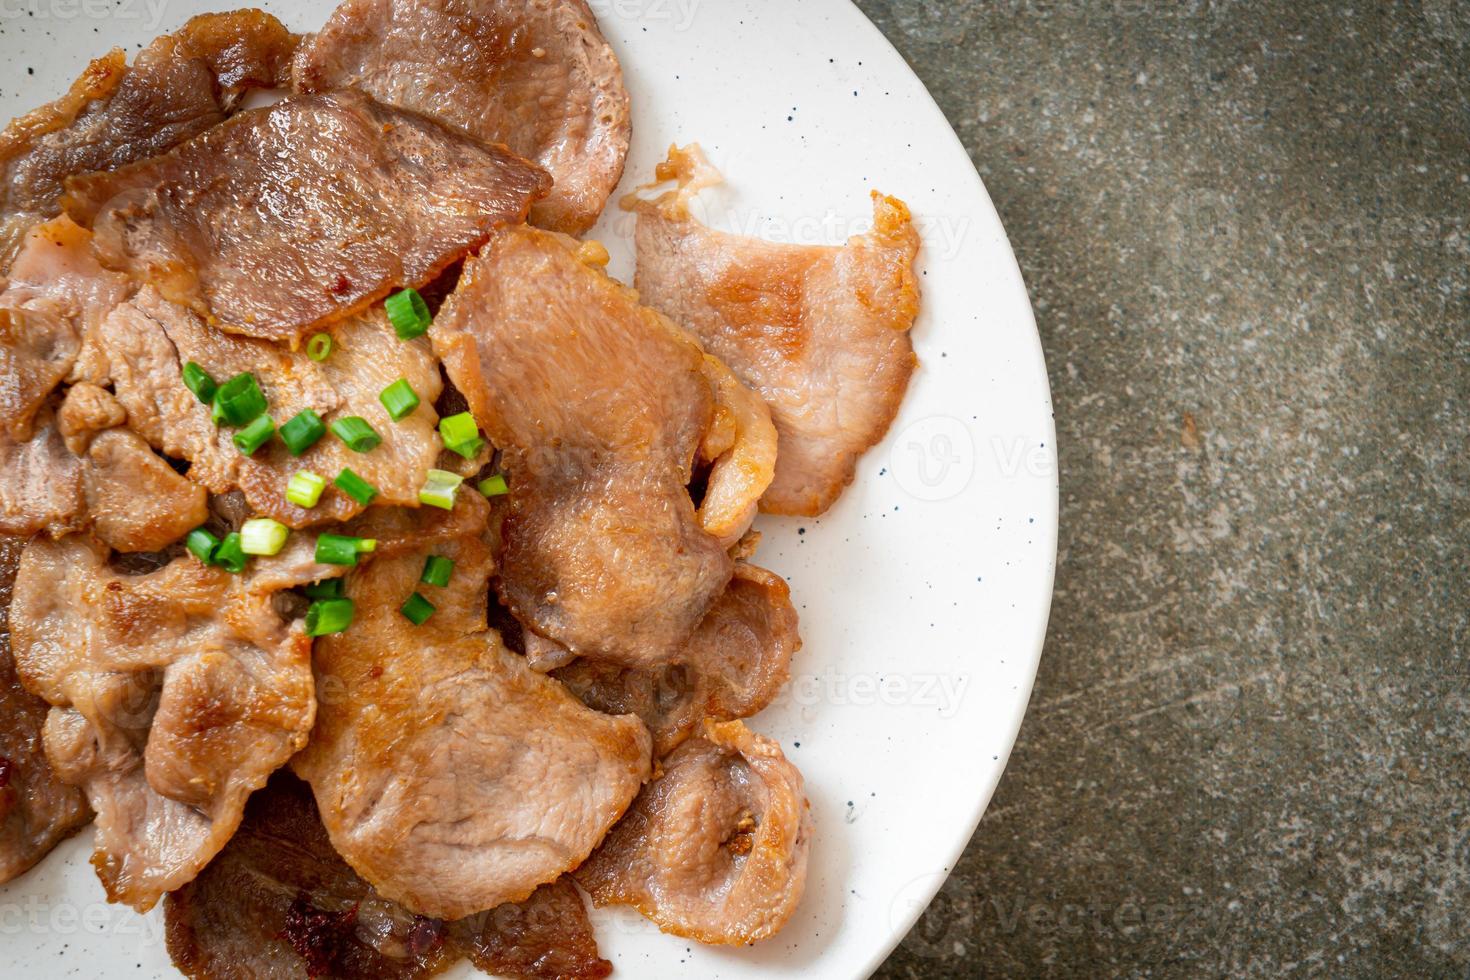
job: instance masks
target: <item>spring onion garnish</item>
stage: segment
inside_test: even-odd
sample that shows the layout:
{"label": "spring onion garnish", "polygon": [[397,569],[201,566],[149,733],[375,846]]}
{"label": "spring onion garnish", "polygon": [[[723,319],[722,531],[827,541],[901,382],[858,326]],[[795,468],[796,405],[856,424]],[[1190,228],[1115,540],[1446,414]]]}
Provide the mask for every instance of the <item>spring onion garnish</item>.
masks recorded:
{"label": "spring onion garnish", "polygon": [[324,362],[331,354],[334,348],[334,342],[331,335],[323,332],[314,335],[307,341],[306,352],[309,358],[316,362]]}
{"label": "spring onion garnish", "polygon": [[446,448],[468,459],[473,459],[485,445],[485,440],[479,436],[478,426],[472,414],[468,412],[440,419],[439,430]]}
{"label": "spring onion garnish", "polygon": [[308,609],[305,619],[306,636],[317,637],[344,632],[352,623],[355,613],[355,606],[352,600],[347,598],[331,598],[314,601]]}
{"label": "spring onion garnish", "polygon": [[236,447],[247,456],[252,456],[269,441],[276,431],[275,422],[267,415],[261,415],[244,428],[238,431],[233,437],[233,441]]}
{"label": "spring onion garnish", "polygon": [[478,488],[481,493],[488,498],[503,496],[509,493],[508,485],[504,475],[497,474],[480,482]]}
{"label": "spring onion garnish", "polygon": [[378,495],[378,490],[364,479],[349,468],[344,468],[334,481],[334,485],[357,503],[366,506]]}
{"label": "spring onion garnish", "polygon": [[326,564],[342,566],[356,566],[360,554],[375,551],[377,543],[375,539],[366,539],[330,534],[321,534],[317,540],[315,552],[315,561],[320,564]]}
{"label": "spring onion garnish", "polygon": [[379,398],[385,409],[394,422],[398,422],[412,414],[420,404],[419,397],[406,379],[401,378],[380,393]]}
{"label": "spring onion garnish", "polygon": [[289,532],[285,525],[268,518],[255,518],[245,522],[241,529],[241,540],[242,550],[246,555],[271,556],[279,554],[287,540]]}
{"label": "spring onion garnish", "polygon": [[268,403],[253,374],[246,372],[232,377],[217,389],[214,398],[214,411],[217,422],[234,426],[246,426],[267,411]]}
{"label": "spring onion garnish", "polygon": [[190,532],[186,539],[186,547],[193,555],[206,565],[212,564],[215,552],[222,542],[217,537],[204,527],[200,527]]}
{"label": "spring onion garnish", "polygon": [[426,483],[419,493],[420,503],[450,511],[454,506],[456,493],[464,478],[458,475],[444,470],[430,469]]}
{"label": "spring onion garnish", "polygon": [[183,380],[186,386],[198,399],[202,404],[211,405],[218,387],[215,380],[201,365],[191,361],[186,364],[182,370]]}
{"label": "spring onion garnish", "polygon": [[298,457],[302,455],[326,434],[326,426],[318,414],[310,408],[304,410],[280,427],[279,433],[282,441],[293,456]]}
{"label": "spring onion garnish", "polygon": [[340,578],[333,578],[320,581],[304,587],[302,591],[308,597],[316,599],[343,598],[345,594],[345,582]]}
{"label": "spring onion garnish", "polygon": [[419,593],[415,592],[405,601],[400,610],[403,615],[417,626],[422,625],[435,613],[436,607]]}
{"label": "spring onion garnish", "polygon": [[399,338],[403,340],[411,340],[423,335],[428,329],[431,323],[431,317],[427,306],[421,295],[411,287],[385,299],[385,310]]}
{"label": "spring onion garnish", "polygon": [[318,504],[327,484],[324,478],[313,472],[302,469],[293,475],[288,484],[286,496],[291,503],[306,509],[314,508]]}
{"label": "spring onion garnish", "polygon": [[455,565],[452,560],[441,556],[434,555],[427,558],[420,582],[442,588],[449,584]]}
{"label": "spring onion garnish", "polygon": [[244,572],[247,562],[247,557],[243,549],[242,535],[237,532],[231,532],[213,552],[213,563],[232,573],[237,574]]}
{"label": "spring onion garnish", "polygon": [[365,419],[355,416],[335,420],[331,425],[331,431],[341,439],[349,448],[358,453],[368,453],[381,444],[382,438]]}

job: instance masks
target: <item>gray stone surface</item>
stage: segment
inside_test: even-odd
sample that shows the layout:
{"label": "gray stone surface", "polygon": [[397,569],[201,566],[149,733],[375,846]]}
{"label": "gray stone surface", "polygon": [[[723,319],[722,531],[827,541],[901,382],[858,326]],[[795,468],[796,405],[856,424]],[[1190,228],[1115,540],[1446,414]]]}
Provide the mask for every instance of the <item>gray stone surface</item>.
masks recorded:
{"label": "gray stone surface", "polygon": [[927,82],[967,145],[1003,217],[1031,290],[1054,386],[1062,470],[1061,557],[1051,631],[1030,711],[1006,777],[961,866],[881,977],[1048,976],[1470,977],[1470,285],[1470,1],[1347,3],[1318,0],[858,0]]}

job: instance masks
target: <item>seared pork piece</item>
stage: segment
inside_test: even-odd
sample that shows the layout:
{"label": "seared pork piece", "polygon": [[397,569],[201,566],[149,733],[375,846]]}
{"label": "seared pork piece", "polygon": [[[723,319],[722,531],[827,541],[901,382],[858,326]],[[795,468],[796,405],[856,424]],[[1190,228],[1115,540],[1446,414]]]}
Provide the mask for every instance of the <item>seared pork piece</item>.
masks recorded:
{"label": "seared pork piece", "polygon": [[167,298],[190,307],[226,331],[259,338],[293,341],[363,310],[399,286],[422,286],[505,223],[519,222],[550,186],[546,173],[509,152],[448,131],[424,116],[377,104],[361,93],[344,90],[323,95],[293,96],[266,108],[245,111],[165,154],[112,172],[72,178],[63,202],[68,215],[93,230],[102,263],[154,282]]}
{"label": "seared pork piece", "polygon": [[81,461],[69,451],[57,427],[54,413],[47,407],[35,418],[35,433],[28,441],[20,442],[0,437],[0,534],[27,536],[43,531],[58,536],[80,529],[85,506]]}
{"label": "seared pork piece", "polygon": [[[745,532],[774,464],[774,431],[763,406],[687,335],[601,271],[607,252],[595,246],[523,226],[503,230],[472,260],[429,331],[436,351],[492,441],[502,452],[510,490],[505,507],[499,588],[505,604],[524,627],[572,652],[630,666],[655,667],[675,659],[730,579],[734,565],[726,550]],[[712,463],[703,507],[697,511],[687,489],[697,461]]]}
{"label": "seared pork piece", "polygon": [[544,228],[577,235],[593,226],[622,175],[630,137],[630,106],[620,66],[585,0],[347,0],[300,52],[295,71],[296,89],[313,93],[344,87],[359,88],[383,102],[423,113],[490,143],[501,143],[547,170],[556,181],[549,195],[532,209],[530,221]]}
{"label": "seared pork piece", "polygon": [[386,980],[413,980],[438,974],[468,954],[480,968],[500,977],[574,979],[607,977],[611,965],[600,958],[581,896],[567,878],[539,888],[527,901],[451,922],[418,916],[381,897],[336,854],[321,823],[309,787],[282,772],[252,797],[237,835],[200,876],[166,899],[167,942],[174,965],[193,980],[298,980],[301,976]]}
{"label": "seared pork piece", "polygon": [[854,477],[857,460],[884,436],[896,415],[916,364],[909,333],[919,313],[919,289],[913,266],[920,242],[907,207],[897,199],[874,194],[874,229],[838,248],[777,244],[711,230],[691,216],[688,203],[702,189],[723,181],[697,148],[675,149],[657,171],[659,181],[678,180],[679,187],[650,202],[630,196],[623,205],[637,213],[637,287],[642,299],[688,329],[768,402],[780,437],[775,480],[761,501],[762,510],[781,515],[816,516],[826,511]]}
{"label": "seared pork piece", "polygon": [[64,180],[74,175],[110,170],[157,155],[224,120],[248,89],[282,85],[297,41],[275,18],[256,9],[196,16],[177,33],[158,38],[128,66],[121,48],[91,63],[66,96],[13,121],[0,137],[0,269],[9,264],[29,227],[58,215]]}
{"label": "seared pork piece", "polygon": [[704,719],[726,721],[750,717],[770,705],[788,679],[791,659],[801,645],[797,617],[786,582],[769,571],[739,561],[729,587],[705,617],[678,661],[659,669],[636,669],[584,659],[551,672],[588,706],[607,714],[635,714],[642,719],[654,736],[655,758],[662,758],[682,744]]}
{"label": "seared pork piece", "polygon": [[14,537],[0,537],[0,884],[29,870],[60,842],[91,820],[91,812],[81,791],[58,780],[43,751],[42,732],[48,709],[46,702],[23,689],[16,674],[10,646],[9,611],[13,586],[25,541]]}
{"label": "seared pork piece", "polygon": [[[109,375],[134,431],[167,455],[190,461],[189,478],[217,495],[239,488],[256,512],[295,527],[346,520],[362,510],[362,504],[331,488],[315,509],[302,509],[285,498],[290,476],[304,468],[331,480],[348,466],[379,490],[374,506],[418,506],[418,494],[441,449],[433,403],[443,382],[427,340],[400,341],[379,306],[348,319],[335,327],[336,349],[324,364],[269,342],[221,334],[192,312],[163,298],[146,286],[136,298],[118,307],[105,323]],[[313,409],[328,424],[340,417],[358,416],[369,420],[384,441],[369,454],[353,453],[341,440],[328,433],[301,457],[295,457],[276,439],[249,458],[232,445],[233,432],[212,423],[209,410],[182,384],[181,371],[192,360],[221,382],[245,370],[255,375],[270,404],[270,416],[281,426],[305,409]],[[424,402],[412,415],[393,424],[379,403],[378,393],[399,378],[407,379]]]}
{"label": "seared pork piece", "polygon": [[645,788],[628,814],[575,875],[597,905],[631,904],[666,932],[710,944],[748,944],[772,936],[789,920],[803,892],[812,827],[801,776],[774,742],[753,734],[739,721],[720,724],[706,723],[701,737],[688,741],[662,762],[662,774]]}
{"label": "seared pork piece", "polygon": [[[630,803],[650,771],[651,738],[637,718],[604,716],[585,708],[552,679],[533,672],[486,627],[487,583],[493,561],[483,538],[488,507],[477,494],[463,493],[454,511],[469,517],[426,526],[417,541],[386,552],[382,541],[372,563],[348,576],[347,593],[357,603],[358,617],[346,634],[324,638],[316,647],[315,668],[320,688],[332,687],[337,696],[323,699],[311,744],[292,764],[311,783],[332,843],[347,862],[385,897],[425,915],[451,920],[526,897],[584,860]],[[442,589],[418,583],[427,557],[435,553],[456,562],[450,585]],[[414,626],[398,609],[417,590],[438,608],[422,626]]]}
{"label": "seared pork piece", "polygon": [[125,276],[102,269],[93,252],[90,233],[63,217],[33,228],[11,269],[9,280],[0,295],[0,427],[0,437],[22,442],[31,437],[35,415],[58,385],[64,381],[96,378],[93,333],[106,314],[126,297],[130,288]]}
{"label": "seared pork piece", "polygon": [[130,576],[110,568],[107,549],[85,537],[73,536],[60,541],[32,540],[22,557],[9,619],[17,671],[26,687],[52,705],[44,734],[46,755],[62,780],[83,788],[97,814],[94,864],[110,898],[145,911],[168,892],[190,881],[226,843],[237,827],[248,795],[307,742],[315,711],[308,638],[277,616],[267,595],[247,592],[230,574],[184,556],[151,573]]}

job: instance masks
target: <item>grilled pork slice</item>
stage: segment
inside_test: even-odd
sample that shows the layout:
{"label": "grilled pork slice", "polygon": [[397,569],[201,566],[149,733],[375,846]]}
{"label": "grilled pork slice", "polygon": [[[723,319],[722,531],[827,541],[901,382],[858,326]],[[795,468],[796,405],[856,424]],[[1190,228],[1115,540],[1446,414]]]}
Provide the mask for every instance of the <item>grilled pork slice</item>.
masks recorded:
{"label": "grilled pork slice", "polygon": [[646,787],[628,814],[575,875],[598,905],[631,904],[666,932],[712,944],[748,944],[772,936],[790,919],[804,888],[812,828],[800,773],[786,760],[776,743],[753,734],[739,721],[720,724],[706,723],[702,736],[688,741],[662,762],[662,775]]}
{"label": "grilled pork slice", "polygon": [[266,108],[245,111],[164,154],[114,171],[70,179],[64,208],[79,224],[94,229],[102,263],[154,282],[167,298],[190,306],[226,331],[259,338],[292,341],[363,310],[399,286],[423,286],[503,223],[520,221],[551,184],[545,172],[505,150],[450,132],[422,115],[379,105],[361,93],[344,90],[323,95],[293,96]]}
{"label": "grilled pork slice", "polygon": [[[729,580],[734,566],[727,550],[747,528],[774,464],[775,435],[764,406],[686,333],[639,303],[635,294],[608,277],[597,264],[607,256],[600,247],[523,226],[503,230],[472,260],[430,329],[434,347],[480,423],[503,454],[510,490],[503,519],[500,588],[503,601],[527,631],[553,641],[573,654],[650,668],[674,660]],[[710,464],[706,490],[698,511],[688,491],[696,463]]]}
{"label": "grilled pork slice", "polygon": [[502,143],[549,171],[555,182],[550,194],[531,210],[533,224],[576,235],[593,226],[622,175],[630,137],[630,107],[620,65],[585,0],[347,0],[300,52],[295,71],[296,89],[315,93],[343,87],[359,88],[386,103],[421,112],[490,143]]}
{"label": "grilled pork slice", "polygon": [[791,602],[789,588],[778,575],[739,561],[730,584],[698,627],[681,657],[675,662],[658,669],[636,669],[582,658],[551,673],[588,706],[607,714],[636,714],[653,733],[655,758],[662,758],[683,743],[704,719],[723,721],[747,718],[769,706],[789,678],[790,661],[801,645],[797,614]]}
{"label": "grilled pork slice", "polygon": [[42,732],[48,709],[46,702],[23,689],[16,674],[10,643],[9,613],[13,586],[25,541],[14,537],[0,537],[0,884],[29,870],[60,842],[91,820],[91,812],[81,791],[57,778],[43,752]]}
{"label": "grilled pork slice", "polygon": [[[285,498],[291,474],[305,468],[332,480],[348,466],[380,491],[372,504],[417,506],[419,493],[442,448],[433,403],[443,385],[438,366],[426,340],[401,341],[379,306],[349,318],[335,327],[336,349],[324,363],[313,362],[303,350],[292,351],[268,342],[223,334],[186,309],[163,299],[152,287],[145,287],[136,298],[118,307],[107,320],[105,331],[108,372],[119,402],[126,408],[130,427],[161,452],[190,462],[189,478],[219,495],[240,488],[255,511],[295,527],[350,519],[364,506],[336,490],[329,490],[315,509],[302,509]],[[268,400],[272,417],[279,427],[307,408],[329,423],[350,415],[367,419],[383,440],[371,453],[355,453],[329,433],[298,458],[276,439],[249,458],[232,445],[233,432],[212,423],[209,411],[182,382],[181,371],[190,360],[201,365],[220,383],[241,372],[253,372]],[[394,424],[379,403],[379,393],[399,378],[407,379],[423,402],[413,414]]]}
{"label": "grilled pork slice", "polygon": [[[387,549],[381,540],[373,562],[349,576],[346,592],[357,602],[358,617],[347,633],[320,641],[314,663],[324,695],[311,744],[292,765],[311,784],[336,851],[384,897],[432,918],[453,919],[525,898],[582,862],[626,809],[650,771],[650,737],[637,718],[604,716],[582,706],[553,680],[532,671],[485,626],[491,551],[482,538],[489,508],[478,494],[464,493],[449,520],[435,517],[414,540]],[[448,588],[420,584],[426,559],[433,553],[456,562]],[[416,590],[437,608],[424,625],[414,626],[399,609]]]}
{"label": "grilled pork slice", "polygon": [[249,592],[229,574],[185,556],[147,574],[126,575],[110,567],[106,548],[77,535],[58,542],[32,539],[21,559],[9,620],[16,667],[24,685],[52,705],[44,730],[45,753],[60,779],[83,789],[97,814],[94,864],[111,900],[146,911],[164,894],[190,881],[227,842],[239,823],[247,797],[307,742],[315,712],[309,639],[278,617],[269,595]]}
{"label": "grilled pork slice", "polygon": [[24,245],[11,268],[8,282],[0,293],[0,427],[0,438],[23,442],[32,436],[34,419],[56,387],[66,380],[98,380],[94,335],[103,318],[131,292],[127,277],[102,269],[93,252],[90,234],[64,217],[37,226],[25,238]]}
{"label": "grilled pork slice", "polygon": [[160,37],[138,54],[130,68],[120,48],[93,62],[64,97],[13,121],[0,137],[0,270],[9,265],[29,227],[58,215],[65,180],[74,175],[110,170],[157,155],[223,121],[247,90],[283,85],[298,40],[273,17],[256,9],[196,16],[175,34]]}
{"label": "grilled pork slice", "polygon": [[608,976],[611,965],[600,958],[582,898],[567,878],[537,889],[525,903],[505,905],[453,923],[419,916],[382,897],[335,854],[307,785],[281,772],[250,799],[241,827],[232,841],[196,879],[166,899],[168,949],[177,968],[195,980],[298,980],[303,976],[390,980],[414,980],[439,974],[467,955],[484,971],[503,977],[575,980]]}
{"label": "grilled pork slice", "polygon": [[652,202],[631,197],[623,205],[637,213],[637,287],[643,300],[688,329],[768,402],[779,434],[779,455],[774,482],[761,501],[762,510],[781,515],[818,516],[829,508],[854,477],[858,458],[883,438],[896,415],[916,364],[909,333],[919,313],[919,289],[913,266],[920,242],[907,207],[897,199],[874,194],[874,229],[839,248],[777,244],[711,230],[690,215],[689,202],[702,189],[723,181],[697,148],[675,149],[657,171],[659,181],[676,180],[679,186]]}

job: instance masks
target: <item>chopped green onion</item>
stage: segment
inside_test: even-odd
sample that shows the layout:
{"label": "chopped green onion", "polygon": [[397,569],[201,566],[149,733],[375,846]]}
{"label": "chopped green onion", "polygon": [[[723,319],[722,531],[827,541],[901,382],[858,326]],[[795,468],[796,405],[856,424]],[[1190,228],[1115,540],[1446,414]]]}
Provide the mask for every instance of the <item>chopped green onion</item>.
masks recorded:
{"label": "chopped green onion", "polygon": [[280,436],[282,441],[293,456],[300,457],[326,434],[327,429],[321,418],[314,410],[307,408],[280,427]]}
{"label": "chopped green onion", "polygon": [[245,426],[266,412],[268,403],[253,374],[246,372],[232,377],[217,389],[214,398],[214,407],[217,420],[233,426]]}
{"label": "chopped green onion", "polygon": [[468,442],[445,447],[469,460],[475,459],[488,443],[483,437],[478,437]]}
{"label": "chopped green onion", "polygon": [[421,577],[421,583],[440,587],[445,587],[449,584],[455,565],[452,560],[441,556],[434,555],[427,558]]}
{"label": "chopped green onion", "polygon": [[305,619],[306,636],[317,637],[344,632],[352,623],[355,613],[355,605],[350,598],[332,598],[314,601],[308,609]]}
{"label": "chopped green onion", "polygon": [[190,532],[186,539],[186,547],[193,555],[206,565],[212,564],[215,552],[222,542],[217,537],[204,527],[200,527]]}
{"label": "chopped green onion", "polygon": [[366,506],[378,495],[378,490],[364,479],[349,468],[344,468],[334,481],[335,486],[359,504]]}
{"label": "chopped green onion", "polygon": [[269,441],[276,431],[275,422],[267,415],[261,415],[247,426],[236,433],[233,438],[233,442],[240,451],[248,456],[252,456]]}
{"label": "chopped green onion", "polygon": [[216,382],[210,374],[200,365],[195,362],[189,361],[182,370],[183,380],[186,386],[198,399],[202,404],[211,405],[218,386]]}
{"label": "chopped green onion", "polygon": [[341,598],[345,596],[345,582],[340,578],[333,578],[320,581],[304,587],[303,592],[307,597],[319,599],[330,598]]}
{"label": "chopped green onion", "polygon": [[291,503],[306,509],[314,508],[318,504],[327,484],[324,478],[313,472],[306,470],[301,470],[294,474],[289,481],[286,496]]}
{"label": "chopped green onion", "polygon": [[414,592],[402,606],[400,611],[408,619],[416,625],[422,625],[436,612],[436,607],[419,593]]}
{"label": "chopped green onion", "polygon": [[232,531],[215,550],[213,554],[213,563],[222,567],[232,573],[239,574],[245,570],[247,558],[243,548],[242,534]]}
{"label": "chopped green onion", "polygon": [[246,555],[271,556],[279,554],[288,539],[289,532],[286,526],[270,518],[255,518],[245,522],[241,529],[242,549]]}
{"label": "chopped green onion", "polygon": [[428,471],[428,478],[419,495],[420,503],[450,511],[454,506],[456,493],[464,478],[447,471],[432,469]]}
{"label": "chopped green onion", "polygon": [[324,362],[331,354],[334,348],[334,342],[331,335],[323,332],[313,335],[308,341],[306,348],[307,357],[316,362]]}
{"label": "chopped green onion", "polygon": [[385,311],[399,338],[405,340],[410,340],[423,335],[432,323],[427,304],[416,290],[409,288],[385,299]]}
{"label": "chopped green onion", "polygon": [[470,458],[478,452],[478,447],[472,452],[464,452],[462,448],[477,442],[483,447],[483,441],[479,436],[478,426],[472,414],[467,411],[440,420],[439,429],[444,445],[451,450]]}
{"label": "chopped green onion", "polygon": [[351,416],[334,421],[331,425],[331,429],[349,448],[358,453],[368,453],[382,443],[381,437],[366,420],[356,416]]}
{"label": "chopped green onion", "polygon": [[324,533],[318,537],[315,552],[315,561],[320,564],[326,564],[342,566],[353,566],[357,564],[359,554],[373,552],[377,545],[376,539],[365,539]]}
{"label": "chopped green onion", "polygon": [[489,498],[507,495],[509,490],[505,475],[497,474],[479,482],[478,489],[483,495]]}
{"label": "chopped green onion", "polygon": [[380,393],[379,398],[385,409],[394,422],[398,422],[412,414],[420,406],[420,398],[406,379],[401,378]]}

